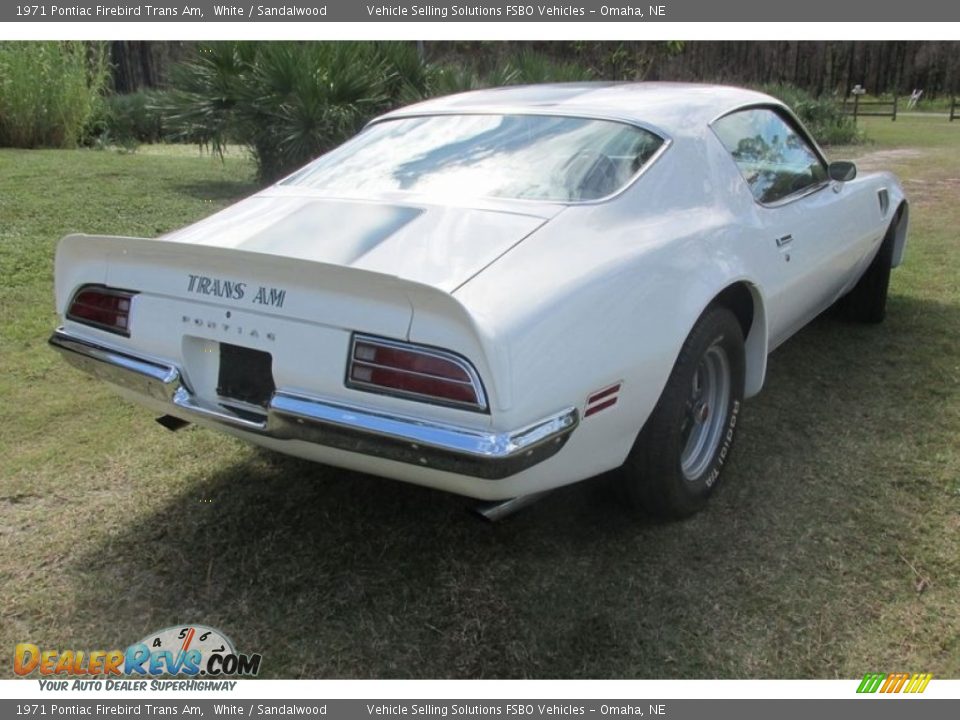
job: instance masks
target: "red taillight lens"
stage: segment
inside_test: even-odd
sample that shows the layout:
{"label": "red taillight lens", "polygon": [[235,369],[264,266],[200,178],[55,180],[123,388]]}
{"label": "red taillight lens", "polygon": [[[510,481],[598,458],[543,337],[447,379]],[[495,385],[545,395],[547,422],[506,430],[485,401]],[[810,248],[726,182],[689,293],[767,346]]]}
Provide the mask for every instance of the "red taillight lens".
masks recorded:
{"label": "red taillight lens", "polygon": [[358,389],[379,391],[415,399],[484,411],[487,407],[480,380],[472,366],[465,359],[446,351],[403,343],[360,336],[356,336],[353,342],[347,376],[347,385]]}
{"label": "red taillight lens", "polygon": [[68,319],[129,337],[129,317],[132,297],[135,293],[99,286],[84,286],[76,292],[71,302],[66,315]]}

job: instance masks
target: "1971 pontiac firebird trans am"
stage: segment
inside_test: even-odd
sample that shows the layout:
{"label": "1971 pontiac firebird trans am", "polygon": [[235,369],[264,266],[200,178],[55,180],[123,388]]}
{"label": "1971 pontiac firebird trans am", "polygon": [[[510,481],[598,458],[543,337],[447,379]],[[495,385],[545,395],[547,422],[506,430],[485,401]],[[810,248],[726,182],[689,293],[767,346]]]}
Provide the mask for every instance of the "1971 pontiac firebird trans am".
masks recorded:
{"label": "1971 pontiac firebird trans am", "polygon": [[762,389],[768,353],[832,304],[856,321],[877,322],[884,316],[889,273],[904,256],[908,207],[897,179],[886,173],[859,175],[850,162],[830,162],[791,111],[772,97],[747,90],[709,85],[587,83],[502,88],[430,100],[383,115],[350,140],[278,183],[206,219],[156,239],[71,235],[61,240],[56,259],[56,303],[63,322],[50,341],[70,362],[158,413],[169,429],[191,423],[216,428],[280,452],[441,489],[502,504],[618,468],[628,495],[654,513],[679,518],[699,510],[717,486],[728,461],[743,400]]}

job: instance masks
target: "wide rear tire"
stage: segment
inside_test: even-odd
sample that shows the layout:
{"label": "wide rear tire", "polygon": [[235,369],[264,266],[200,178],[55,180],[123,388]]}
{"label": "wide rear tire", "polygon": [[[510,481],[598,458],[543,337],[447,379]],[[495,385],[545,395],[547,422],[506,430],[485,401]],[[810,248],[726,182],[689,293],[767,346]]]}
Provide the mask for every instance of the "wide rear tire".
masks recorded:
{"label": "wide rear tire", "polygon": [[656,517],[675,519],[687,517],[701,510],[718,485],[732,448],[744,391],[745,364],[744,339],[739,321],[731,311],[724,307],[715,306],[707,309],[697,322],[684,344],[658,403],[642,429],[621,471],[621,479],[629,499]]}
{"label": "wide rear tire", "polygon": [[873,324],[882,322],[885,317],[894,246],[899,220],[899,214],[891,224],[875,257],[852,290],[838,301],[838,308],[842,317],[848,321]]}

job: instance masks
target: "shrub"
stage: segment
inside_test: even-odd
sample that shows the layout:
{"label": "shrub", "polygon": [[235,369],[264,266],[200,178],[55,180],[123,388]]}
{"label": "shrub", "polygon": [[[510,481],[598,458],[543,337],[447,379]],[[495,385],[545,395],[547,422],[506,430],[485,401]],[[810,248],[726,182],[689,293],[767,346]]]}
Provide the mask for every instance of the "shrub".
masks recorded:
{"label": "shrub", "polygon": [[197,58],[176,68],[172,76],[175,89],[168,97],[168,119],[176,137],[211,145],[218,152],[230,141],[250,146],[257,164],[259,178],[266,183],[274,180],[338,144],[357,131],[370,116],[389,107],[391,97],[426,81],[408,55],[396,49],[393,44],[272,42],[268,43],[218,43],[204,49]]}
{"label": "shrub", "polygon": [[109,75],[105,44],[68,41],[50,42],[0,42],[0,146],[23,147],[74,147],[82,140],[99,108]]}
{"label": "shrub", "polygon": [[516,83],[538,83],[583,81],[591,79],[592,73],[586,66],[575,63],[559,61],[542,54],[525,50],[515,55],[508,64],[516,69]]}
{"label": "shrub", "polygon": [[162,110],[170,126],[171,138],[178,140],[212,146],[214,150],[221,153],[225,144],[236,137],[233,127],[238,122],[234,115],[242,89],[244,74],[248,72],[256,54],[256,44],[236,42],[212,43],[201,49],[194,60],[176,65],[171,72],[171,82],[174,89],[167,95]]}
{"label": "shrub", "polygon": [[839,104],[832,98],[822,96],[818,98],[806,91],[791,85],[779,84],[761,87],[762,91],[779,99],[791,107],[817,141],[824,145],[834,145],[855,144],[863,141],[863,135],[850,116],[844,115]]}
{"label": "shrub", "polygon": [[390,104],[403,103],[409,98],[416,99],[428,96],[437,76],[437,65],[426,62],[415,42],[377,42],[376,51],[379,57],[383,60],[387,74],[385,88]]}
{"label": "shrub", "polygon": [[168,91],[152,89],[123,94],[109,94],[104,96],[97,112],[89,122],[84,144],[100,149],[112,146],[128,150],[135,150],[140,144],[179,141],[180,137],[173,137],[166,115],[168,103],[167,99]]}
{"label": "shrub", "polygon": [[480,73],[475,68],[451,64],[436,67],[428,91],[423,97],[438,96],[492,87],[517,84],[521,83],[517,69],[508,63],[500,66],[488,73]]}
{"label": "shrub", "polygon": [[554,60],[547,56],[533,51],[524,50],[505,58],[490,70],[483,72],[475,66],[448,63],[437,66],[430,75],[426,96],[434,96],[485,88],[521,84],[582,81],[591,79],[592,73],[589,68],[579,64]]}
{"label": "shrub", "polygon": [[269,43],[262,47],[255,62],[246,76],[237,110],[239,131],[253,149],[262,181],[275,180],[342,142],[352,135],[373,115],[388,107],[388,82],[392,79],[387,60],[379,54],[374,45],[366,43],[330,43],[302,45],[283,43]]}
{"label": "shrub", "polygon": [[530,51],[514,55],[484,74],[473,66],[426,63],[413,42],[350,42],[322,43],[274,42],[214,43],[202,49],[193,60],[175,67],[170,78],[175,89],[165,97],[165,118],[175,138],[207,145],[221,153],[226,142],[235,142],[251,147],[261,182],[272,182],[347,139],[373,116],[392,107],[428,97],[477,88],[520,83],[586,79],[590,71],[569,63],[557,63]]}
{"label": "shrub", "polygon": [[99,136],[98,140],[101,145],[114,144],[129,147],[142,143],[157,143],[166,139],[167,131],[163,108],[166,104],[164,91],[146,90],[128,94],[109,95],[104,98],[103,110],[96,123]]}

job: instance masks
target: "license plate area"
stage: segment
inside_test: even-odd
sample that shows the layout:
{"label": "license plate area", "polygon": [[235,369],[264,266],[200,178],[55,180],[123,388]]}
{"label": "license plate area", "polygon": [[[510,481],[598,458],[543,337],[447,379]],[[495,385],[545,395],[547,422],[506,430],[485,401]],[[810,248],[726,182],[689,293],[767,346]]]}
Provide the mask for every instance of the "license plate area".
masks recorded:
{"label": "license plate area", "polygon": [[221,398],[237,400],[241,402],[266,408],[276,388],[272,374],[272,357],[269,353],[226,343],[219,343],[220,356],[217,389],[217,393]]}

